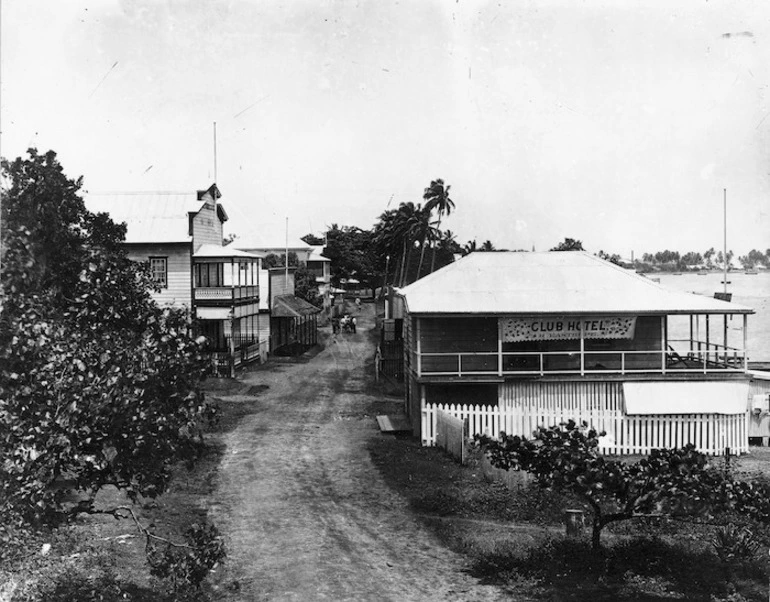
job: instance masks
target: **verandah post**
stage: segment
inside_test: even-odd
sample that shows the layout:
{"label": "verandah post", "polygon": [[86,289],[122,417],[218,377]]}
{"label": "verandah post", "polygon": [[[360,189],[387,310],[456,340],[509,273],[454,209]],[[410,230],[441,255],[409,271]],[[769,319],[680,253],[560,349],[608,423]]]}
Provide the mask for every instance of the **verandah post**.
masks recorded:
{"label": "verandah post", "polygon": [[743,314],[743,351],[742,349],[743,357],[743,368],[745,372],[748,368],[747,361],[748,361],[747,346],[747,314]]}
{"label": "verandah post", "polygon": [[498,318],[498,343],[497,347],[498,357],[498,375],[501,376],[503,375],[503,331],[502,318]]}
{"label": "verandah post", "polygon": [[[585,376],[585,341],[584,337],[583,322],[581,318],[580,325],[580,370],[581,376]],[[542,360],[542,354],[541,357]]]}

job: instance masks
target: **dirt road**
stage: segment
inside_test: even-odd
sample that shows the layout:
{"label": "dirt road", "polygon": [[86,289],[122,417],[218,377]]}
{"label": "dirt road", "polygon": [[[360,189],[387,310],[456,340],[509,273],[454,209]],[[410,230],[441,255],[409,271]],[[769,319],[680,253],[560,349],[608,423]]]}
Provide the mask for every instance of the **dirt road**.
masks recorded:
{"label": "dirt road", "polygon": [[221,582],[225,600],[387,600],[402,601],[443,600],[504,600],[503,592],[464,573],[463,558],[446,549],[413,515],[405,501],[383,482],[367,450],[381,435],[374,416],[398,406],[392,399],[387,402],[367,391],[365,364],[374,352],[368,331],[373,327],[372,308],[365,303],[358,321],[358,332],[328,339],[325,349],[307,361],[271,363],[241,377],[243,394],[225,400],[239,405],[243,415],[237,426],[225,435],[226,449],[208,514],[227,536],[228,556],[225,579]]}

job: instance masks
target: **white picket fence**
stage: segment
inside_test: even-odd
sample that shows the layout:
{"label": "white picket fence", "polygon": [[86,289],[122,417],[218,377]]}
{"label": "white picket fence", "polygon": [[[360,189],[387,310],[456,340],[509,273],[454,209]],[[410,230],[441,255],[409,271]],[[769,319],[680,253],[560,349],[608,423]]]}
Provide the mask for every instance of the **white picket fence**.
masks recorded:
{"label": "white picket fence", "polygon": [[572,420],[588,423],[591,428],[607,433],[600,441],[600,453],[614,455],[647,454],[653,449],[682,447],[690,442],[702,453],[713,455],[723,455],[728,447],[731,454],[748,453],[748,413],[733,415],[703,414],[669,415],[624,415],[620,410],[582,410],[578,412],[551,407],[545,408],[527,404],[523,407],[509,404],[505,407],[478,405],[442,404],[422,404],[422,445],[433,446],[436,441],[436,421],[437,409],[461,419],[468,419],[468,435],[483,434],[497,438],[502,431],[510,435],[531,436],[538,426],[551,426]]}

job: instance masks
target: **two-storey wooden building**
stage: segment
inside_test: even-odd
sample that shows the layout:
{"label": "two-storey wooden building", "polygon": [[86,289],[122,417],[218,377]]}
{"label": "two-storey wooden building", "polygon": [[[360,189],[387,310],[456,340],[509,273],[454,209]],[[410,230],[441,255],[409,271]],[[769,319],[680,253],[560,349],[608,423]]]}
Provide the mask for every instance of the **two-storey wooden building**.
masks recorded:
{"label": "two-storey wooden building", "polygon": [[159,303],[189,308],[201,331],[208,338],[214,359],[220,370],[228,371],[242,362],[266,356],[268,347],[259,348],[259,285],[260,255],[223,247],[223,224],[229,217],[219,200],[222,195],[215,184],[207,189],[182,193],[122,193],[85,195],[85,201],[90,212],[107,212],[114,221],[127,224],[125,245],[132,260],[148,263],[160,290],[153,295]]}
{"label": "two-storey wooden building", "polygon": [[754,310],[716,299],[668,290],[650,280],[583,252],[514,253],[473,253],[398,291],[393,318],[403,318],[406,384],[406,408],[415,432],[427,444],[434,442],[435,409],[439,407],[469,419],[471,432],[529,434],[540,423],[557,423],[567,419],[584,420],[607,432],[606,450],[621,453],[644,452],[656,446],[671,446],[692,442],[709,453],[719,453],[727,446],[740,453],[748,446],[747,318]]}

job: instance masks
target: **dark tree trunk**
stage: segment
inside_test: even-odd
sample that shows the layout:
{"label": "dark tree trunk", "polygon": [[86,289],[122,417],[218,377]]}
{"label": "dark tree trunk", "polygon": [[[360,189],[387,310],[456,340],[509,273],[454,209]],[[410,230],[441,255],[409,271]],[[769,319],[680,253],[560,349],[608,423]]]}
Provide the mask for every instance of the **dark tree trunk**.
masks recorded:
{"label": "dark tree trunk", "polygon": [[592,550],[597,551],[600,549],[601,545],[600,540],[601,532],[604,526],[604,525],[599,516],[595,516],[593,521],[592,534]]}

